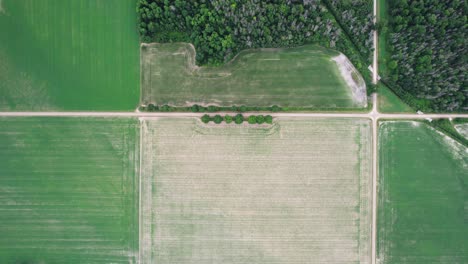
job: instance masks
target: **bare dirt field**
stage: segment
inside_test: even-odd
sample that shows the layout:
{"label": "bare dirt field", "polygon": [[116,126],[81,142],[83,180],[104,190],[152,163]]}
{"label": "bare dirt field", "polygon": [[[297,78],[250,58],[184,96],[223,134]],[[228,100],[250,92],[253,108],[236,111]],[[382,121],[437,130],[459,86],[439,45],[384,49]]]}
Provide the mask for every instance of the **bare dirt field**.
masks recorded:
{"label": "bare dirt field", "polygon": [[279,118],[272,126],[226,125],[205,125],[195,118],[155,118],[142,120],[142,148],[140,230],[140,263],[370,263],[371,179],[371,139],[370,121],[366,119],[331,119]]}

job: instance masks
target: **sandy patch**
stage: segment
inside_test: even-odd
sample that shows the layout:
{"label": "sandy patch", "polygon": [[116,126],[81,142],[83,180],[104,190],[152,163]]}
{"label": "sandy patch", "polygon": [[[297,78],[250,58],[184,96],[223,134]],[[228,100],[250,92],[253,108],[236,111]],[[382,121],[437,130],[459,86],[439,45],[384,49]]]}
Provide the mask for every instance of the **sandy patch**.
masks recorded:
{"label": "sandy patch", "polygon": [[468,139],[468,123],[464,123],[466,124],[458,124],[454,126],[458,133],[464,137]]}
{"label": "sandy patch", "polygon": [[359,104],[365,107],[367,106],[367,102],[366,87],[364,80],[360,74],[349,60],[344,54],[341,54],[331,59],[335,61],[339,69],[341,75],[344,79],[351,90],[353,96],[353,100]]}

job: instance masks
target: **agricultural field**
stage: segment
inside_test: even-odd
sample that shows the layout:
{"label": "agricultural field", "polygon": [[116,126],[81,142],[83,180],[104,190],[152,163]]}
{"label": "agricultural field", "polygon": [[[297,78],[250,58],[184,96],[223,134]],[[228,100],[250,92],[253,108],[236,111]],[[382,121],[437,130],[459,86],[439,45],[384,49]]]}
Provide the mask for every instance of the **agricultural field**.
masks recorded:
{"label": "agricultural field", "polygon": [[197,118],[159,118],[142,120],[142,145],[140,233],[140,254],[142,263],[370,263],[371,199],[371,138],[370,121],[366,119],[328,119],[282,118],[276,119],[274,125],[205,125]]}
{"label": "agricultural field", "polygon": [[411,121],[385,121],[380,123],[379,134],[379,150],[380,156],[379,167],[378,212],[378,230],[377,249],[378,263],[386,264],[399,263],[468,263],[468,250],[466,246],[468,241],[468,191],[467,187],[468,177],[468,149],[460,144],[424,123]]}
{"label": "agricultural field", "polygon": [[187,106],[195,103],[200,105],[215,104],[223,106],[239,105],[254,106],[265,106],[278,105],[285,108],[292,107],[302,107],[324,109],[363,108],[367,106],[366,86],[361,76],[345,56],[335,51],[314,45],[285,49],[264,49],[243,51],[230,62],[220,67],[199,67],[195,65],[195,50],[192,45],[183,43],[159,44],[143,45],[141,51],[141,104],[154,103],[160,105],[167,104],[175,106]]}
{"label": "agricultural field", "polygon": [[88,118],[0,118],[0,263],[136,263],[138,251],[138,168],[139,162],[138,153],[139,125],[137,120],[123,119]]}
{"label": "agricultural field", "polygon": [[137,19],[135,11],[136,0],[122,1],[90,0],[21,0],[0,0],[0,111],[51,110],[133,110],[138,106],[139,90],[139,40],[136,23]]}

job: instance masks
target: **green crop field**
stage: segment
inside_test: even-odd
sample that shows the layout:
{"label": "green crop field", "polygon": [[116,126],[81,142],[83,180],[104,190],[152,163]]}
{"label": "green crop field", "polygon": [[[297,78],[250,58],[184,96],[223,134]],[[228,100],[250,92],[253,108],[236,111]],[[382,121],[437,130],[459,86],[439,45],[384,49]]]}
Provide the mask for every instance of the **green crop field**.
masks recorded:
{"label": "green crop field", "polygon": [[468,263],[468,191],[467,187],[468,179],[468,149],[423,123],[408,121],[386,121],[381,123],[379,131],[379,151],[380,155],[379,166],[378,215],[378,263],[390,264],[415,263]]}
{"label": "green crop field", "polygon": [[365,82],[345,56],[335,51],[312,45],[287,49],[272,49],[250,50],[243,51],[232,61],[220,67],[199,67],[195,65],[195,51],[192,45],[181,43],[176,44],[153,44],[143,46],[141,52],[141,103],[169,104],[176,106],[184,106],[196,103],[201,105],[214,104],[225,106],[237,105],[258,106],[270,106],[324,108],[338,109],[343,108],[364,108],[367,104]]}
{"label": "green crop field", "polygon": [[132,110],[137,107],[139,95],[139,41],[136,26],[135,0],[110,1],[99,0],[0,0],[0,111],[17,110]]}
{"label": "green crop field", "polygon": [[139,164],[138,153],[139,126],[137,120],[93,118],[0,118],[0,263],[136,263],[138,251],[138,178],[137,170]]}
{"label": "green crop field", "polygon": [[159,118],[144,120],[142,128],[141,209],[140,255],[142,263],[370,263],[371,171],[370,121],[365,119],[312,119],[302,118],[276,119],[274,125],[206,125],[196,118]]}

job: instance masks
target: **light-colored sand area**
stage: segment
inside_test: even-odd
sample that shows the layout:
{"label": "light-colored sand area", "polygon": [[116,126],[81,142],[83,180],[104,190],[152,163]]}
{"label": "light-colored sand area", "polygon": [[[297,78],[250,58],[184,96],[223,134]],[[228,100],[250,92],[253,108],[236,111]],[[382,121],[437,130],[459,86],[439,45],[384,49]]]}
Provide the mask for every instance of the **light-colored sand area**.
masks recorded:
{"label": "light-colored sand area", "polygon": [[454,126],[458,133],[468,139],[468,123],[463,123],[465,124],[458,124]]}
{"label": "light-colored sand area", "polygon": [[342,76],[346,82],[353,95],[353,99],[359,104],[367,106],[367,101],[366,86],[365,82],[363,78],[348,58],[344,54],[340,54],[339,56],[333,58],[332,60],[336,62]]}
{"label": "light-colored sand area", "polygon": [[214,125],[206,125],[194,118],[159,118],[142,120],[142,173],[140,247],[141,263],[370,263],[371,171],[370,121],[363,119],[328,119],[280,118],[271,126],[228,125],[221,127]]}

